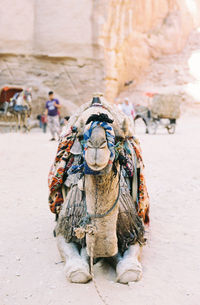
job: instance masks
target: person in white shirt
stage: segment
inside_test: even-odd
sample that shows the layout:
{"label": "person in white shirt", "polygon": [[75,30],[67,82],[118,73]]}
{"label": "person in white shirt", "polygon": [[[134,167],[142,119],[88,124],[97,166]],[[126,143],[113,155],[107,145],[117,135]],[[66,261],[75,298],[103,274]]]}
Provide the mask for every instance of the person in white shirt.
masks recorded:
{"label": "person in white shirt", "polygon": [[135,114],[135,112],[133,104],[131,103],[130,102],[128,98],[126,98],[125,97],[124,102],[121,106],[121,109],[124,113],[125,114],[133,120],[134,120]]}
{"label": "person in white shirt", "polygon": [[117,98],[116,100],[115,98],[115,103],[114,103],[117,108],[121,111],[122,111],[121,106],[122,106],[122,102],[121,99]]}

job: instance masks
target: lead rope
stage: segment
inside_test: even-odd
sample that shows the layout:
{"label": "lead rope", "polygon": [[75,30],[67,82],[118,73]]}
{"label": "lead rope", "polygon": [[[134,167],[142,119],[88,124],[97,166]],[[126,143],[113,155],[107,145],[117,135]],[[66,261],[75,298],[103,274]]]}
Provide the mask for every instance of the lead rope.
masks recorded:
{"label": "lead rope", "polygon": [[106,300],[104,296],[102,295],[100,291],[94,275],[94,269],[93,258],[94,260],[93,254],[95,239],[94,237],[94,241],[91,246],[91,247],[90,251],[91,249],[90,264],[90,268],[91,272],[92,280],[94,284],[95,289],[99,297],[104,305],[109,305]]}
{"label": "lead rope", "polygon": [[[94,248],[96,235],[96,231],[93,232],[94,236],[93,241],[91,246],[90,265],[91,274],[95,289],[99,297],[104,305],[109,305],[105,299],[105,298],[101,293],[100,291],[94,275],[94,263],[93,265],[94,257]],[[95,192],[95,216],[97,213],[97,204],[98,196],[97,189],[97,185],[96,181],[97,177],[95,175],[95,183],[96,187]],[[96,219],[94,219],[94,225],[96,228]]]}
{"label": "lead rope", "polygon": [[[95,199],[95,211],[94,215],[97,217],[92,217],[94,222],[94,225],[85,223],[86,224],[82,227],[76,228],[75,230],[75,234],[78,239],[80,239],[84,238],[85,234],[93,235],[93,241],[91,245],[90,252],[90,270],[95,289],[99,297],[104,305],[109,305],[104,297],[101,293],[95,279],[94,272],[94,264],[93,266],[94,254],[95,236],[97,232],[95,223],[97,218],[101,218],[107,216],[113,209],[116,205],[119,199],[120,193],[120,179],[121,171],[117,174],[119,174],[119,178],[118,185],[119,189],[118,191],[118,195],[114,204],[110,210],[106,213],[101,215],[96,214],[97,210],[97,202],[98,198],[97,189],[97,184],[96,182]],[[95,176],[94,176],[96,181],[97,177]],[[112,180],[111,183],[112,185]]]}

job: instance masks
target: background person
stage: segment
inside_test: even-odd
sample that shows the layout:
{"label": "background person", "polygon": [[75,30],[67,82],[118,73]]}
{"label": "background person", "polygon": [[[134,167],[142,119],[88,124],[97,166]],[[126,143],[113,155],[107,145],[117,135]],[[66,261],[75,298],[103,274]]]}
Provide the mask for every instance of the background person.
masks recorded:
{"label": "background person", "polygon": [[59,115],[59,111],[58,111],[61,106],[58,100],[54,98],[54,94],[53,91],[51,91],[47,94],[49,95],[49,100],[46,102],[46,106],[45,115],[47,118],[48,125],[52,136],[53,137],[49,140],[52,141],[56,141],[55,136],[56,134],[59,139],[60,130]]}
{"label": "background person", "polygon": [[45,112],[41,117],[42,127],[43,133],[46,133],[47,125],[47,115],[46,117]]}
{"label": "background person", "polygon": [[125,103],[121,104],[121,110],[129,117],[133,120],[134,120],[135,115],[135,111],[134,107],[132,103],[130,103],[128,98],[126,98],[125,97],[124,102]]}
{"label": "background person", "polygon": [[37,119],[39,122],[39,127],[42,128],[42,120],[41,119],[42,115],[40,114],[37,115]]}

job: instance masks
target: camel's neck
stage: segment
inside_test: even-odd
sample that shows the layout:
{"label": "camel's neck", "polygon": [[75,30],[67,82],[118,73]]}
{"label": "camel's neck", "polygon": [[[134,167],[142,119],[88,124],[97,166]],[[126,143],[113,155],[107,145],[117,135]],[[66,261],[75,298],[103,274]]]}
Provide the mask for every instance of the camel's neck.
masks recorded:
{"label": "camel's neck", "polygon": [[119,187],[119,174],[115,175],[114,174],[112,170],[110,173],[103,175],[86,175],[85,178],[85,185],[86,195],[87,209],[89,214],[102,214],[104,213],[111,208],[115,201],[118,195]]}
{"label": "camel's neck", "polygon": [[[113,206],[118,196],[119,188],[119,175],[118,172],[116,177],[112,171],[108,174],[100,176],[86,175],[85,178],[86,202],[87,206],[87,210],[90,215],[104,214],[110,210]],[[118,214],[118,203],[106,216],[100,218],[96,218],[92,219],[92,225],[96,226],[97,232],[95,236],[87,235],[86,239],[87,247],[88,254],[91,255],[91,247],[93,247],[93,251],[94,257],[110,257],[115,255],[118,251],[116,230]]]}

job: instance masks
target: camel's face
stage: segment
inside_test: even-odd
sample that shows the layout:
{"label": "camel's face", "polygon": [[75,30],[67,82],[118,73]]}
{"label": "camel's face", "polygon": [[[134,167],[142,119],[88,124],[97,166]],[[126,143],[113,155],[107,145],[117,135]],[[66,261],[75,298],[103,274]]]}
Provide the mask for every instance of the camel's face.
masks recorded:
{"label": "camel's face", "polygon": [[24,92],[24,98],[28,105],[29,104],[30,105],[32,101],[32,96],[30,91],[26,90]]}
{"label": "camel's face", "polygon": [[102,170],[108,165],[110,156],[110,151],[108,147],[107,142],[105,131],[102,127],[96,126],[93,130],[90,138],[87,143],[87,149],[85,153],[85,159],[88,166],[88,167],[94,171],[98,171]]}

